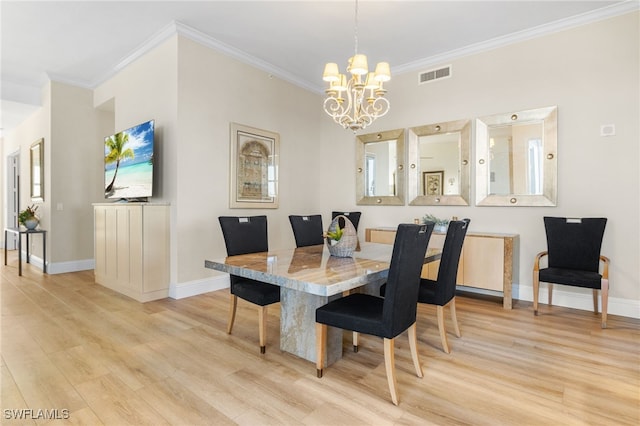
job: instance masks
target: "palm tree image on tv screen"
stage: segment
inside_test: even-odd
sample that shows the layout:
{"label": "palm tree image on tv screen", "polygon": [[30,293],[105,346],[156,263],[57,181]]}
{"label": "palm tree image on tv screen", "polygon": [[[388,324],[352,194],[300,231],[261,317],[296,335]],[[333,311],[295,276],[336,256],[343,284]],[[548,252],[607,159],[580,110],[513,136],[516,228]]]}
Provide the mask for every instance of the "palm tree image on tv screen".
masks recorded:
{"label": "palm tree image on tv screen", "polygon": [[154,137],[154,120],[151,120],[105,138],[105,198],[126,199],[146,198],[152,196]]}

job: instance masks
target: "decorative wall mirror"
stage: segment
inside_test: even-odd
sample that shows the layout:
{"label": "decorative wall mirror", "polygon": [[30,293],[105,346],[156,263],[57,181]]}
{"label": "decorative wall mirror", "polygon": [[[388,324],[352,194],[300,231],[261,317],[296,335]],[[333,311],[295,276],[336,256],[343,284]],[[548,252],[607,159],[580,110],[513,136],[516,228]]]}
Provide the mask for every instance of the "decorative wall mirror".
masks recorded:
{"label": "decorative wall mirror", "polygon": [[30,172],[31,200],[43,201],[44,197],[44,140],[42,137],[41,139],[32,144],[30,148]]}
{"label": "decorative wall mirror", "polygon": [[458,120],[410,128],[408,136],[408,190],[410,205],[469,205],[470,181],[469,161],[471,138],[471,120]]}
{"label": "decorative wall mirror", "polygon": [[548,107],[512,113],[493,115],[476,119],[476,206],[555,206],[557,201],[557,106]]}
{"label": "decorative wall mirror", "polygon": [[356,163],[357,172],[356,177],[357,205],[404,205],[404,139],[405,135],[403,129],[399,129],[357,136]]}

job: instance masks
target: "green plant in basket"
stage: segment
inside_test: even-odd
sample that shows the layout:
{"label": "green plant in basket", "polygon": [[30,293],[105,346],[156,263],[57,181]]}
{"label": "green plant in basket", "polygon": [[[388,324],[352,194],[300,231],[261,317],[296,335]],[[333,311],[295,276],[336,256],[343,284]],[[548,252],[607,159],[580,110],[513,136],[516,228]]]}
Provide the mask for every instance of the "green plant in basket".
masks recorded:
{"label": "green plant in basket", "polygon": [[337,228],[333,231],[327,231],[326,233],[326,237],[332,240],[339,241],[342,237],[344,231],[338,226],[335,227]]}

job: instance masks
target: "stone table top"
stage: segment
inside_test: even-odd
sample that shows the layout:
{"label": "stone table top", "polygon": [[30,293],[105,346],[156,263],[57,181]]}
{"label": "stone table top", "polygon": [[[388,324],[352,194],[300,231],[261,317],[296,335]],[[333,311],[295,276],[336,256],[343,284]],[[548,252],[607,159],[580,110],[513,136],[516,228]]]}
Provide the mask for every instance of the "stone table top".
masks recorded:
{"label": "stone table top", "polygon": [[[365,285],[371,282],[386,279],[388,275],[389,264],[393,249],[393,245],[366,242],[361,245],[351,258],[342,258],[331,256],[325,245],[321,245],[233,256],[215,260],[205,260],[205,267],[219,271],[277,285],[286,288],[321,296],[330,296]],[[429,249],[424,263],[440,259],[441,249]]]}

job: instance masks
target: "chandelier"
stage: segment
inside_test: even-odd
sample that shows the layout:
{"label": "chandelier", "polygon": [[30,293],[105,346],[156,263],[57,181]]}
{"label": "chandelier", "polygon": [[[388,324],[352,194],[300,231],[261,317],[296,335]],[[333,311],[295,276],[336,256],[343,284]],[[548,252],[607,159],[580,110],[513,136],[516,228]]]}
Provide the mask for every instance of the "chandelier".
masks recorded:
{"label": "chandelier", "polygon": [[327,96],[324,102],[324,110],[334,121],[345,129],[349,128],[355,132],[366,127],[379,117],[383,116],[388,112],[390,105],[388,100],[384,96],[386,92],[382,84],[390,79],[390,65],[386,62],[379,62],[376,66],[374,72],[369,72],[366,55],[358,53],[358,1],[355,0],[355,55],[348,60],[347,70],[351,75],[348,81],[345,74],[341,74],[336,63],[326,63],[322,78],[330,85],[325,91]]}

